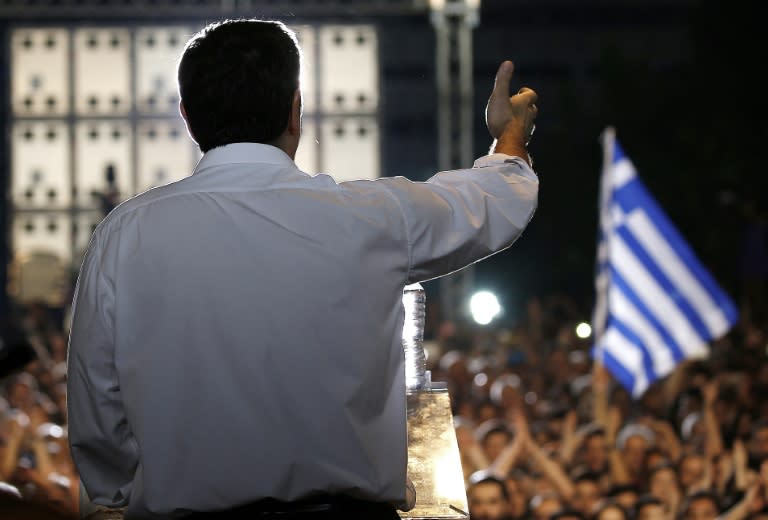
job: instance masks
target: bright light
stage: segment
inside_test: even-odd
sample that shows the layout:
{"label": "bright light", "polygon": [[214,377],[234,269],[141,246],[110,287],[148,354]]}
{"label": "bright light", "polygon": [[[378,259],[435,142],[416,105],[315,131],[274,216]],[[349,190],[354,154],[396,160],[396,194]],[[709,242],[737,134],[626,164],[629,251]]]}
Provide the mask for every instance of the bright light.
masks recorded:
{"label": "bright light", "polygon": [[430,7],[433,11],[442,10],[445,6],[445,0],[429,0],[429,3]]}
{"label": "bright light", "polygon": [[577,336],[582,339],[585,339],[591,336],[592,332],[592,327],[587,323],[583,322],[578,324],[575,331]]}
{"label": "bright light", "polygon": [[474,294],[470,300],[470,311],[475,322],[481,325],[489,324],[501,311],[501,307],[497,298],[494,294],[488,291],[481,291]]}

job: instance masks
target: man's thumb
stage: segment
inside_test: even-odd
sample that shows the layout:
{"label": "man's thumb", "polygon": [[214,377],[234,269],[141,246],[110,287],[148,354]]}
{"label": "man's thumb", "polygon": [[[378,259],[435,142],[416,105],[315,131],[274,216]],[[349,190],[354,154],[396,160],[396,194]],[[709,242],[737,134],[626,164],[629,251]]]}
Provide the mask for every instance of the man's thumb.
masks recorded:
{"label": "man's thumb", "polygon": [[508,60],[501,64],[497,72],[494,85],[494,93],[505,97],[509,97],[509,92],[510,84],[514,69],[514,64]]}

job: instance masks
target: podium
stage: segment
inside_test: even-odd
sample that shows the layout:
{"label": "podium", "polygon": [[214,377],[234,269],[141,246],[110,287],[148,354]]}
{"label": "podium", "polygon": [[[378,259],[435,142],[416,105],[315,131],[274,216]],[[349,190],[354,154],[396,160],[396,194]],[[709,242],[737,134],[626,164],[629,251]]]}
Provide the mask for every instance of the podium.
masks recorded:
{"label": "podium", "polygon": [[399,512],[401,518],[417,520],[425,519],[468,519],[469,515],[464,480],[448,391],[444,383],[431,383],[430,388],[408,395],[409,407],[414,411],[408,415],[408,474],[416,489],[416,506],[408,512]]}

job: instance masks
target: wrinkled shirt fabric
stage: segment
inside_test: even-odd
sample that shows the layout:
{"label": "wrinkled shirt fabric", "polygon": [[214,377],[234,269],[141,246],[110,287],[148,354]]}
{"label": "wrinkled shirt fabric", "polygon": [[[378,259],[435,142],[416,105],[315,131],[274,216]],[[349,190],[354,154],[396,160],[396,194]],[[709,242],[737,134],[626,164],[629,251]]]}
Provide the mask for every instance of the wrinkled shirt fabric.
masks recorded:
{"label": "wrinkled shirt fabric", "polygon": [[407,452],[404,360],[401,336],[404,313],[401,300],[404,285],[446,275],[511,245],[529,223],[537,204],[538,178],[523,159],[499,154],[479,158],[472,169],[442,172],[422,183],[396,177],[336,183],[331,176],[304,174],[282,150],[266,145],[239,142],[206,152],[190,177],[137,195],[116,207],[96,228],[81,266],[72,308],[68,365],[68,432],[72,455],[90,500],[109,507],[127,506],[126,518],[176,517],[191,511],[215,511],[269,497],[290,501],[316,493],[337,493],[401,505],[405,498]]}

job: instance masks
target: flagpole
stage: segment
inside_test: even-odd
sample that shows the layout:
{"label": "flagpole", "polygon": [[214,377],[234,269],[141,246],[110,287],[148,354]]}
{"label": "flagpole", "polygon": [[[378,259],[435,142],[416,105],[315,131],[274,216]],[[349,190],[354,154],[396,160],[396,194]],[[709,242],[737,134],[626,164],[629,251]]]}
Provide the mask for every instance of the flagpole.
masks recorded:
{"label": "flagpole", "polygon": [[[598,202],[599,230],[602,234],[602,238],[599,242],[597,251],[595,284],[596,298],[592,321],[593,337],[598,342],[604,331],[607,317],[608,297],[607,291],[608,287],[607,273],[601,270],[608,256],[608,243],[607,238],[610,225],[609,205],[610,187],[610,166],[613,160],[612,144],[615,138],[615,129],[611,126],[607,126],[601,134],[599,140],[602,146],[603,156],[600,184],[600,192]],[[603,348],[594,348],[594,362],[596,368],[603,366]]]}

